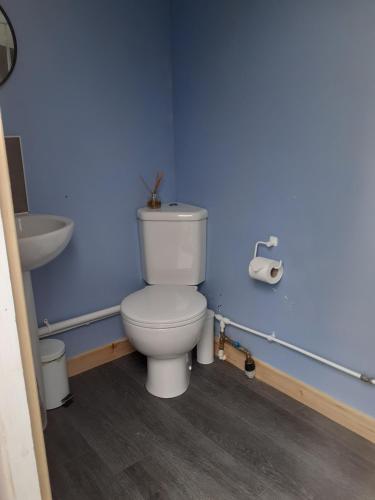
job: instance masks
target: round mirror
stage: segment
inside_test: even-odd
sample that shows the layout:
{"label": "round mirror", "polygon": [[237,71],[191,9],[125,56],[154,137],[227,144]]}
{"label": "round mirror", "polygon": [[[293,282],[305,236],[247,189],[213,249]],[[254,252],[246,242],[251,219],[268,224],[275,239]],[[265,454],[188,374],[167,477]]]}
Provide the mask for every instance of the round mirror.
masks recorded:
{"label": "round mirror", "polygon": [[0,5],[0,86],[8,79],[12,72],[14,68],[16,60],[17,54],[17,47],[15,35],[13,28],[10,22],[8,17]]}

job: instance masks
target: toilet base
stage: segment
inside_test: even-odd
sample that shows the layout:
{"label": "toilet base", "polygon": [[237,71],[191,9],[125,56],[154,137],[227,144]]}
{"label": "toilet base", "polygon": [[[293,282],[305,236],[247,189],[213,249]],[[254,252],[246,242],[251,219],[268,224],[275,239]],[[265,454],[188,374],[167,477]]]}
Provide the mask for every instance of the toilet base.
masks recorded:
{"label": "toilet base", "polygon": [[146,388],[148,392],[155,396],[162,398],[171,398],[176,397],[182,394],[187,390],[190,381],[191,365],[191,357],[190,353],[187,353],[172,359],[158,359],[150,357],[147,358],[147,377]]}

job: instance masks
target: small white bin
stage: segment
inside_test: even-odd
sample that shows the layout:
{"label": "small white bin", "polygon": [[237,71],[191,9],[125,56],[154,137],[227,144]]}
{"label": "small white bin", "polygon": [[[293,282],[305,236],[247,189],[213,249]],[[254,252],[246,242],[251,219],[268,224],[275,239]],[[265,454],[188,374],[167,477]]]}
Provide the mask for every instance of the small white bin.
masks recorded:
{"label": "small white bin", "polygon": [[65,345],[62,341],[55,339],[46,339],[40,341],[40,347],[42,366],[43,379],[45,392],[45,401],[47,410],[53,409],[62,406],[70,397],[67,371],[65,351]]}

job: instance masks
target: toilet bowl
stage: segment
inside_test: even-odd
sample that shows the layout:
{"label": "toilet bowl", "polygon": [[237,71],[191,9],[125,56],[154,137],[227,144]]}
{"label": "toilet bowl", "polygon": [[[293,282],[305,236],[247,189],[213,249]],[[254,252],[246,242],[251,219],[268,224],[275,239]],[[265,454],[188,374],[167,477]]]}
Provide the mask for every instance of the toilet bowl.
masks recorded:
{"label": "toilet bowl", "polygon": [[189,385],[191,365],[190,352],[200,339],[206,316],[207,308],[207,299],[192,286],[184,285],[151,285],[131,294],[124,299],[121,305],[121,312],[125,333],[135,348],[140,352],[147,356],[147,377],[146,388],[151,394],[163,398],[170,398],[175,397],[185,392]]}

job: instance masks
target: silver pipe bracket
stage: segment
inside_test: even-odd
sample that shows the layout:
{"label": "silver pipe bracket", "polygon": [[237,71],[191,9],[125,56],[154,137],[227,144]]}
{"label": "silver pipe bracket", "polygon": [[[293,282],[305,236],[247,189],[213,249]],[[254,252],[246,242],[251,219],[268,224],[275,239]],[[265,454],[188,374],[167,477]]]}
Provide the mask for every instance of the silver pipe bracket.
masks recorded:
{"label": "silver pipe bracket", "polygon": [[51,325],[46,317],[43,321],[43,323],[47,328],[49,333],[50,331],[51,333]]}
{"label": "silver pipe bracket", "polygon": [[267,336],[267,340],[272,343],[276,339],[276,335],[275,332],[272,332],[271,334]]}

